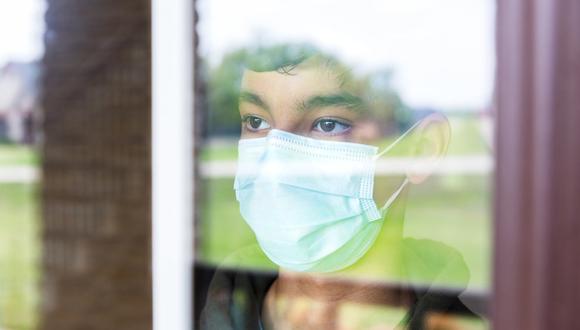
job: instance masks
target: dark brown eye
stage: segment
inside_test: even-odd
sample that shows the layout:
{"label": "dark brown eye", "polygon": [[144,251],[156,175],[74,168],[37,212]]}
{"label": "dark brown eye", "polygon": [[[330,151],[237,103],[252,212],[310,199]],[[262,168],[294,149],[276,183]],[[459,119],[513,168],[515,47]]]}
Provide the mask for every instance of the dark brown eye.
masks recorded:
{"label": "dark brown eye", "polygon": [[325,120],[320,122],[320,129],[325,132],[331,132],[335,129],[336,125],[336,121],[329,120]]}
{"label": "dark brown eye", "polygon": [[342,122],[336,119],[328,118],[324,118],[315,122],[314,127],[313,125],[313,130],[321,134],[330,135],[338,135],[343,134],[347,132],[351,129],[352,125],[344,122]]}
{"label": "dark brown eye", "polygon": [[259,129],[263,121],[261,118],[255,117],[250,117],[249,119],[249,123],[252,128],[255,129]]}
{"label": "dark brown eye", "polygon": [[271,128],[267,121],[259,117],[255,116],[248,116],[243,119],[243,123],[246,129],[252,131],[258,131]]}

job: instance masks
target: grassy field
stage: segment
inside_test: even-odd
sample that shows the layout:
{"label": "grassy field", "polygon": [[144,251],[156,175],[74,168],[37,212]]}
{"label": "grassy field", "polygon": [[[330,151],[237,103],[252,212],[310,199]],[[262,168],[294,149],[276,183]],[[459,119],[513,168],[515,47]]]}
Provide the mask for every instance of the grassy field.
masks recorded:
{"label": "grassy field", "polygon": [[0,184],[0,325],[6,327],[2,329],[33,329],[37,321],[37,304],[39,300],[39,253],[40,249],[37,189],[37,185],[31,184]]}
{"label": "grassy field", "polygon": [[[489,218],[489,180],[482,177],[441,177],[431,179],[423,185],[412,190],[409,199],[405,229],[405,236],[416,238],[428,238],[452,247],[462,254],[471,275],[470,283],[472,287],[485,288],[489,286],[490,223]],[[36,186],[20,184],[0,185],[0,261],[0,315],[2,324],[11,324],[29,328],[36,323],[36,309],[39,293],[36,286],[39,276],[37,263],[39,250]],[[206,180],[202,214],[203,221],[198,224],[200,243],[200,257],[207,262],[222,263],[225,258],[235,252],[240,248],[254,243],[253,234],[238,214],[238,206],[233,193],[231,179]],[[245,267],[273,268],[272,264],[261,254],[257,253],[253,257],[246,259]],[[454,285],[454,276],[445,279],[449,285]],[[397,280],[394,274],[392,279]]]}
{"label": "grassy field", "polygon": [[[409,195],[404,230],[404,236],[417,239],[426,238],[443,244],[458,252],[463,258],[470,274],[469,287],[483,289],[489,288],[491,242],[490,225],[490,179],[486,176],[467,176],[451,175],[434,177],[419,186],[414,186]],[[0,326],[4,326],[3,330],[14,328],[26,329],[33,328],[37,321],[37,307],[40,293],[37,285],[40,277],[39,261],[40,249],[37,184],[0,184]],[[240,216],[233,189],[233,178],[204,180],[202,189],[201,220],[197,225],[198,257],[203,261],[213,263],[223,263],[226,258],[243,247],[255,243],[254,236]],[[478,132],[477,121],[469,119],[451,119],[454,137],[449,148],[449,155],[480,155],[490,152]],[[0,145],[0,166],[38,165],[38,156],[33,148],[25,147]],[[235,144],[216,146],[203,150],[201,160],[235,160],[237,152]],[[259,251],[246,258],[243,267],[273,269],[274,265]],[[451,273],[442,279],[444,284],[457,285],[456,274]],[[401,280],[394,273],[391,280]]]}
{"label": "grassy field", "polygon": [[0,144],[0,166],[18,166],[31,165],[35,166],[39,164],[39,160],[38,153],[34,147],[20,145]]}
{"label": "grassy field", "polygon": [[[413,187],[408,198],[404,231],[405,238],[426,239],[441,243],[454,249],[462,255],[470,274],[470,288],[486,289],[489,285],[490,232],[489,209],[489,180],[483,177],[456,176],[432,178],[422,185]],[[255,243],[254,236],[239,214],[238,207],[232,187],[233,179],[213,179],[204,181],[204,198],[201,217],[202,221],[198,226],[201,241],[199,258],[204,261],[218,264],[227,263],[226,259],[242,248]],[[274,269],[272,265],[263,254],[255,253],[244,261],[244,266],[266,269]],[[452,286],[466,283],[457,283],[458,274],[447,274],[445,278],[440,278],[443,284]],[[398,276],[399,272],[394,271],[390,280],[397,281],[405,280]],[[428,282],[430,274],[425,273],[425,278],[415,278],[421,282]]]}

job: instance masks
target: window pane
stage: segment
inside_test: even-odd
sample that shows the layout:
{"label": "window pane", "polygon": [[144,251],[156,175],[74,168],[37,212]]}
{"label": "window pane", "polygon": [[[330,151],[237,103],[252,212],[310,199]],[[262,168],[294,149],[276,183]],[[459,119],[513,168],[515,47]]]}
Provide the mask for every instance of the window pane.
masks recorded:
{"label": "window pane", "polygon": [[219,322],[262,322],[266,327],[301,326],[339,328],[365,328],[400,325],[469,329],[486,327],[486,294],[490,286],[490,185],[493,161],[491,148],[493,67],[493,1],[483,0],[467,3],[449,0],[432,4],[418,1],[309,2],[305,1],[219,1],[198,1],[199,68],[198,119],[203,125],[200,165],[202,204],[197,226],[197,297],[203,327]]}

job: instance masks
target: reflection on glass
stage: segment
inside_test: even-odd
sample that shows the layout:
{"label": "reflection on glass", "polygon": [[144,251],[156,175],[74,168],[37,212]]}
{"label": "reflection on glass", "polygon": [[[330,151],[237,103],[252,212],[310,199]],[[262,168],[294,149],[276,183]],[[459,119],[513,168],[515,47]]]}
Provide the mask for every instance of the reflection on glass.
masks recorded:
{"label": "reflection on glass", "polygon": [[467,112],[456,113],[408,104],[401,94],[395,66],[362,70],[335,53],[310,42],[262,42],[226,52],[218,64],[203,60],[207,70],[207,93],[204,97],[207,143],[202,151],[203,207],[199,225],[198,266],[209,274],[204,284],[201,323],[202,328],[329,329],[390,329],[395,328],[468,329],[486,328],[482,293],[489,285],[487,263],[489,253],[488,216],[488,177],[490,166],[482,116]]}

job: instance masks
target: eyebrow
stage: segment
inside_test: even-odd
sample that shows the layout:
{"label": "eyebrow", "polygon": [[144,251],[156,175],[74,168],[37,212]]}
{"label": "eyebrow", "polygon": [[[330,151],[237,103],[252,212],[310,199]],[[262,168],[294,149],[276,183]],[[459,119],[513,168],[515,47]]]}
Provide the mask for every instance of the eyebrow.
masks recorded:
{"label": "eyebrow", "polygon": [[[340,107],[357,112],[362,112],[366,109],[364,101],[359,97],[347,92],[338,93],[326,95],[317,95],[310,98],[304,102],[300,102],[298,109],[301,111],[305,112],[320,108],[329,107]],[[259,95],[246,90],[240,91],[239,100],[241,102],[247,102],[255,105],[269,112],[270,111],[269,107]]]}
{"label": "eyebrow", "polygon": [[347,92],[340,92],[340,93],[325,95],[319,95],[311,97],[307,101],[302,103],[299,107],[302,111],[309,111],[313,109],[319,108],[330,107],[341,107],[358,112],[365,110],[364,101],[359,97],[354,95]]}
{"label": "eyebrow", "polygon": [[255,105],[269,112],[269,108],[267,104],[263,101],[261,97],[256,94],[253,93],[248,91],[242,90],[240,93],[239,97],[239,101],[242,102],[247,102]]}

